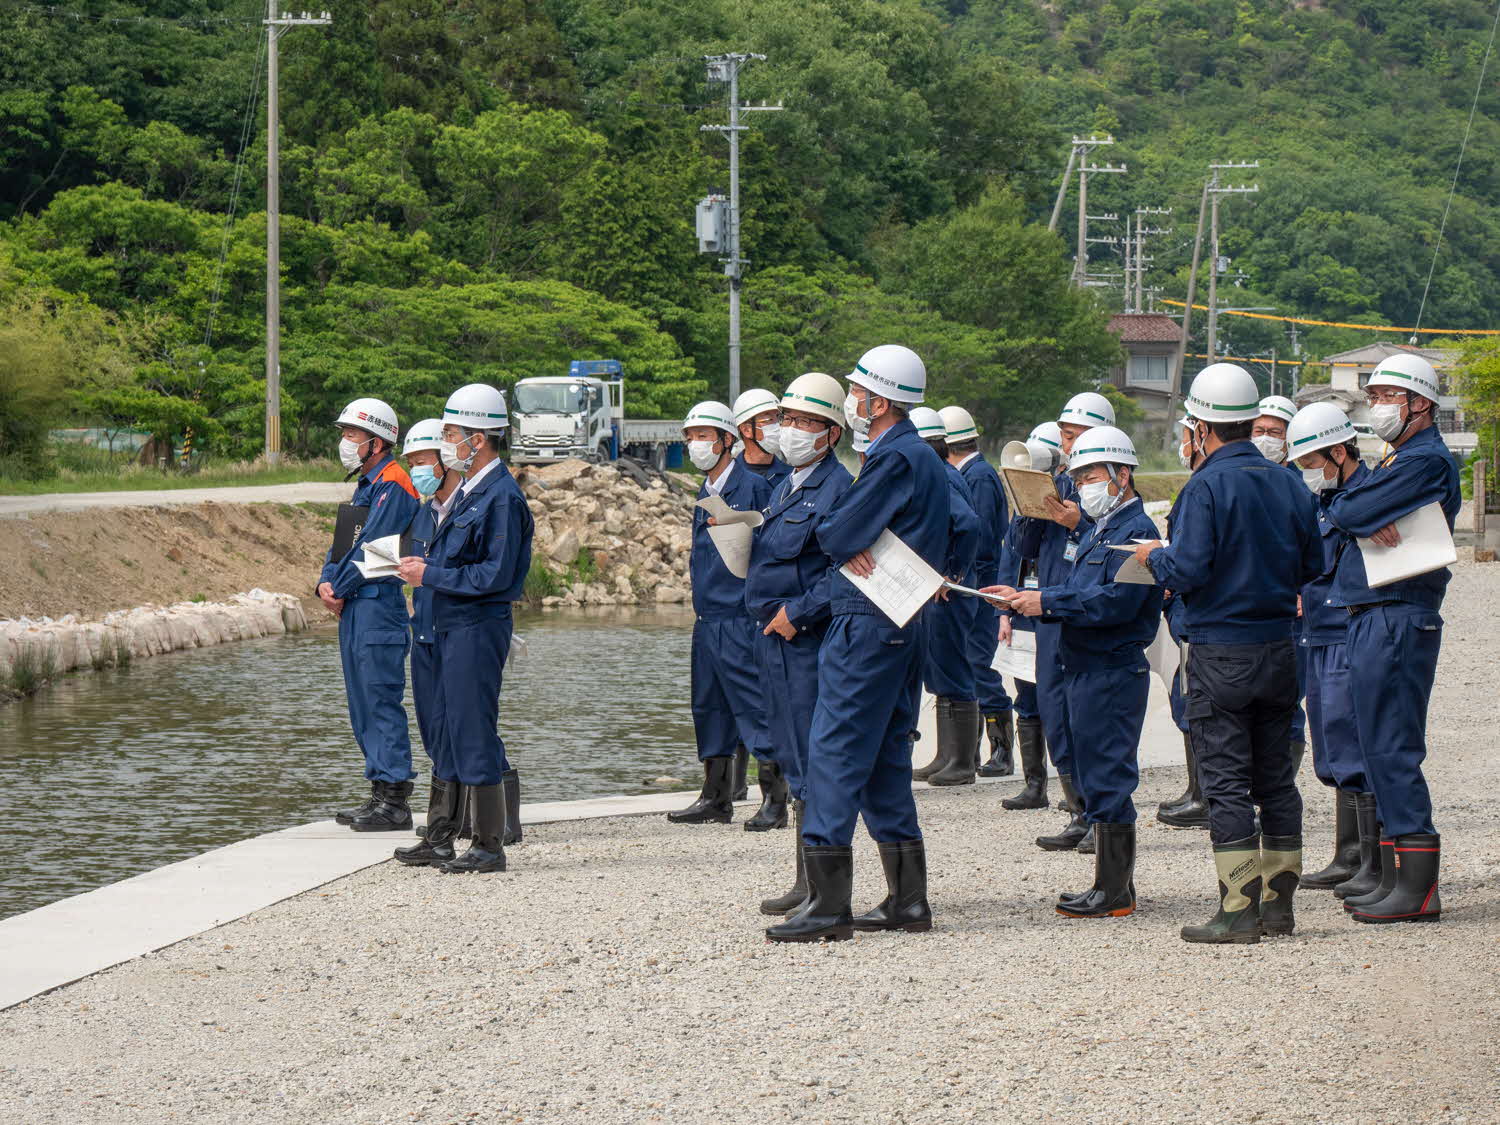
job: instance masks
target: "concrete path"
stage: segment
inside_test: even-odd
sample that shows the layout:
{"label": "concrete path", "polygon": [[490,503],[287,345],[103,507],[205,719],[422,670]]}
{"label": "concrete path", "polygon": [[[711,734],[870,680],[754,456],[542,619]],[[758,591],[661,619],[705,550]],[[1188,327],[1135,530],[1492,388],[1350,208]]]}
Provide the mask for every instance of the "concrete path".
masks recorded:
{"label": "concrete path", "polygon": [[210,502],[230,504],[263,503],[344,502],[352,493],[352,484],[332,482],[300,482],[291,484],[75,493],[59,493],[0,497],[0,517],[23,517],[32,513],[77,511],[92,509],[188,505]]}

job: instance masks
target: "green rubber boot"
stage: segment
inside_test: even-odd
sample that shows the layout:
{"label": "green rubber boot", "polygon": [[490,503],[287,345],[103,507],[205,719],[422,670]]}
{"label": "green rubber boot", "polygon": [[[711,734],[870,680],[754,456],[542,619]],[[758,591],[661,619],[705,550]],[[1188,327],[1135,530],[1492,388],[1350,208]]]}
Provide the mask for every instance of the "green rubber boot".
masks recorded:
{"label": "green rubber boot", "polygon": [[1280,837],[1265,835],[1261,842],[1261,866],[1262,888],[1260,907],[1261,933],[1268,936],[1289,935],[1294,931],[1293,895],[1298,887],[1302,864],[1302,839],[1300,835]]}
{"label": "green rubber boot", "polygon": [[1253,836],[1213,847],[1219,885],[1220,903],[1217,914],[1205,925],[1182,927],[1182,940],[1192,943],[1217,944],[1254,944],[1260,941],[1261,856],[1259,836]]}

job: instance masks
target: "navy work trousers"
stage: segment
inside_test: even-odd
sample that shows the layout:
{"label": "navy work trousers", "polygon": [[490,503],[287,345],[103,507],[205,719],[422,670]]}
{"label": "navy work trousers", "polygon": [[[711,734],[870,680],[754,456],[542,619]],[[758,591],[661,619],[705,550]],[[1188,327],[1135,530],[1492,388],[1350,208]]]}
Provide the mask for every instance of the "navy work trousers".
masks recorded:
{"label": "navy work trousers", "polygon": [[407,715],[403,705],[407,651],[410,635],[405,599],[399,584],[368,584],[360,589],[371,594],[347,599],[339,619],[340,651],[352,731],[365,760],[365,778],[371,782],[396,783],[411,780],[413,774]]}
{"label": "navy work trousers", "polygon": [[1386,837],[1434,833],[1431,799],[1422,768],[1426,754],[1425,734],[1427,713],[1441,642],[1443,620],[1437,612],[1405,602],[1374,607],[1351,617],[1347,639],[1350,693],[1370,789],[1374,792]]}
{"label": "navy work trousers", "polygon": [[1070,730],[1068,701],[1058,649],[1061,626],[1055,623],[1038,622],[1036,626],[1037,653],[1036,658],[1036,687],[1038,708],[1049,755],[1060,776],[1072,778],[1073,774],[1073,744]]}
{"label": "navy work trousers", "polygon": [[1245,644],[1193,644],[1190,649],[1186,709],[1214,844],[1222,844],[1256,835],[1256,808],[1264,835],[1299,836],[1302,825],[1302,801],[1295,782],[1296,766],[1291,747],[1292,717],[1297,705],[1296,653],[1291,637],[1280,640]]}
{"label": "navy work trousers", "polygon": [[895,842],[921,838],[911,784],[912,734],[917,728],[924,635],[919,622],[900,629],[885,617],[859,613],[834,616],[820,649],[818,697],[811,728],[806,780],[806,810],[802,840],[809,846],[850,846],[857,818],[863,814],[867,831],[876,842]]}
{"label": "navy work trousers", "polygon": [[[478,622],[437,633],[431,660],[432,689],[430,699],[441,724],[440,742],[447,760],[442,767],[434,760],[435,775],[470,787],[499,785],[502,773],[510,769],[504,744],[498,732],[499,698],[503,670],[511,644],[512,624],[509,618]],[[451,776],[441,770],[451,770]]]}
{"label": "navy work trousers", "polygon": [[801,632],[791,641],[756,631],[755,652],[764,690],[767,724],[770,732],[773,759],[783,770],[792,798],[805,799],[809,739],[818,690],[818,658],[823,630]]}
{"label": "navy work trousers", "polygon": [[1137,816],[1132,797],[1139,784],[1138,751],[1149,695],[1150,673],[1143,660],[1140,667],[1068,667],[1065,672],[1065,687],[1070,715],[1079,717],[1073,724],[1072,776],[1090,823],[1133,824]]}
{"label": "navy work trousers", "polygon": [[759,629],[747,615],[722,618],[698,618],[694,626],[691,649],[691,705],[699,760],[732,756],[739,744],[744,744],[757,758],[770,758],[770,741],[766,723],[762,685],[758,672],[753,638]]}
{"label": "navy work trousers", "polygon": [[1350,674],[1346,643],[1301,647],[1307,655],[1306,709],[1315,773],[1324,786],[1369,793],[1350,688]]}
{"label": "navy work trousers", "polygon": [[998,642],[999,608],[986,599],[972,598],[975,605],[975,620],[967,635],[968,659],[973,670],[976,695],[982,715],[1002,714],[1012,709],[1012,699],[1006,691],[1002,677],[993,667],[993,661]]}

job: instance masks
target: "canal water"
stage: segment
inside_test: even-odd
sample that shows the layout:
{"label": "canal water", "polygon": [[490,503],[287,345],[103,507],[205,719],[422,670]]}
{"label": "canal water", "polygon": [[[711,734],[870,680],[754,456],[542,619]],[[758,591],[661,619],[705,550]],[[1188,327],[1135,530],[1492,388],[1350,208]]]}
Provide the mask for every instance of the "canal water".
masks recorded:
{"label": "canal water", "polygon": [[[64,678],[26,700],[0,706],[0,911],[1,918],[254,835],[322,818],[366,795],[361,756],[349,732],[335,630],[319,629],[304,634],[248,641],[138,661],[129,667]],[[501,704],[501,731],[528,800],[559,800],[648,792],[646,781],[668,774],[693,782],[697,771],[688,693],[691,614],[681,609],[519,612],[516,627],[529,652],[507,670]],[[425,803],[427,769],[407,694],[413,749],[420,776],[413,803]],[[391,832],[392,847],[407,838]]]}

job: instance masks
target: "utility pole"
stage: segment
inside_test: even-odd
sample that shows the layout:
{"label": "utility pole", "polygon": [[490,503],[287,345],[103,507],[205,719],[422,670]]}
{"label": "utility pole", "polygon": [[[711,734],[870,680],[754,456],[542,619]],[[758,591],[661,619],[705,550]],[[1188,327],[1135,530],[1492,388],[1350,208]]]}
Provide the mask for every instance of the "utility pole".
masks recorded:
{"label": "utility pole", "polygon": [[1048,229],[1055,232],[1057,228],[1069,183],[1079,156],[1079,148],[1078,139],[1074,137],[1074,142],[1070,150],[1068,160],[1050,219]]}
{"label": "utility pole", "polygon": [[[1088,224],[1090,217],[1087,213],[1087,184],[1089,174],[1123,174],[1127,172],[1127,165],[1094,165],[1087,162],[1087,151],[1085,148],[1079,168],[1079,227],[1073,275],[1074,282],[1081,287],[1087,285],[1088,243]],[[1113,144],[1113,138],[1104,139],[1090,138],[1085,145]],[[1111,219],[1119,218],[1112,215]]]}
{"label": "utility pole", "polygon": [[331,25],[331,14],[324,10],[316,17],[305,11],[295,16],[289,12],[276,13],[275,0],[267,0],[267,17],[264,23],[267,29],[267,172],[266,195],[267,235],[266,273],[266,388],[265,455],[268,466],[279,465],[281,457],[280,404],[279,170],[279,73],[277,44],[279,37],[292,27]]}
{"label": "utility pole", "polygon": [[1138,313],[1144,312],[1144,266],[1152,260],[1144,254],[1146,237],[1169,233],[1165,228],[1143,227],[1143,222],[1146,217],[1168,215],[1172,213],[1172,208],[1154,208],[1145,207],[1136,209],[1135,243],[1134,264],[1135,265],[1133,302],[1128,302],[1128,307],[1133,304],[1133,312]]}
{"label": "utility pole", "polygon": [[740,390],[741,330],[740,292],[744,268],[749,262],[741,256],[741,216],[739,182],[739,133],[748,127],[740,124],[740,113],[752,111],[780,111],[783,106],[742,106],[739,101],[738,80],[740,70],[751,61],[764,61],[766,55],[749,53],[729,53],[706,57],[708,81],[728,84],[729,122],[727,126],[705,125],[700,130],[728,135],[730,151],[730,192],[728,216],[728,257],[723,259],[725,275],[729,278],[729,400],[732,405]]}
{"label": "utility pole", "polygon": [[1207,362],[1211,364],[1215,361],[1217,340],[1217,281],[1220,270],[1219,219],[1219,207],[1221,197],[1234,194],[1250,194],[1258,192],[1258,185],[1242,186],[1219,186],[1219,173],[1224,170],[1258,168],[1258,161],[1245,163],[1210,164],[1212,175],[1210,193],[1212,197],[1211,210],[1211,256],[1213,265],[1210,273],[1209,286],[1207,332]]}
{"label": "utility pole", "polygon": [[1181,329],[1179,353],[1175,365],[1168,398],[1167,425],[1164,437],[1164,448],[1170,450],[1177,442],[1177,412],[1182,393],[1184,370],[1191,329],[1191,321],[1201,254],[1203,230],[1207,209],[1211,180],[1205,182],[1200,200],[1189,279]]}

